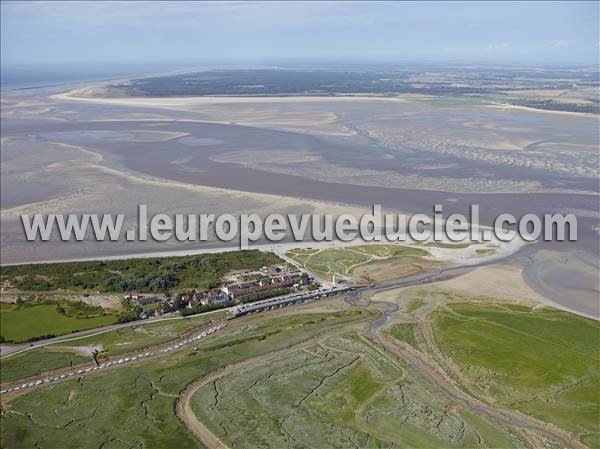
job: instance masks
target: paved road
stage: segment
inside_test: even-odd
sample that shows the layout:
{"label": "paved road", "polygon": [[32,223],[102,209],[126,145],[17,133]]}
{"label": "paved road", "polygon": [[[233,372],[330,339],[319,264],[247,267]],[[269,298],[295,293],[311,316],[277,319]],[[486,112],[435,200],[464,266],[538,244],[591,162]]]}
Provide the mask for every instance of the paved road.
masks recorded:
{"label": "paved road", "polygon": [[[355,290],[348,295],[347,302],[352,305],[356,299],[366,296],[371,296],[377,293],[408,286],[417,285],[434,282],[463,274],[485,264],[481,264],[467,267],[451,267],[437,270],[420,275],[412,276],[371,287],[366,287]],[[373,332],[385,324],[392,314],[398,311],[399,307],[396,303],[379,301],[371,301],[372,304],[382,304],[386,306],[384,311],[382,317],[369,324],[369,331]]]}
{"label": "paved road", "polygon": [[[142,325],[169,320],[184,319],[192,317],[183,317],[174,312],[159,317],[112,325],[100,328],[96,328],[38,341],[14,346],[4,346],[0,347],[0,356],[4,357],[37,348],[39,348],[59,342],[65,342],[100,334],[123,328]],[[275,298],[271,298],[261,301],[254,302],[245,307],[258,307],[264,303],[271,303],[282,300],[288,297],[297,297],[303,295],[295,292],[293,295],[287,295]],[[336,294],[338,290],[344,290],[346,287],[336,287],[323,291],[316,291],[313,293],[306,293],[307,296],[316,295]],[[201,315],[206,315],[226,311],[231,311],[241,306],[232,306],[232,307],[220,309],[202,313]]]}
{"label": "paved road", "polygon": [[29,378],[18,379],[9,383],[4,389],[0,390],[0,397],[6,394],[20,394],[29,389],[35,387],[45,384],[59,382],[74,377],[81,376],[98,370],[102,370],[124,364],[132,363],[140,359],[159,356],[178,350],[181,348],[194,343],[224,328],[229,322],[223,321],[194,335],[165,347],[148,352],[137,351],[129,356],[122,355],[120,359],[117,355],[111,360],[92,366],[86,367],[83,364],[76,367],[61,368],[52,372],[42,373]]}
{"label": "paved road", "polygon": [[[475,413],[488,418],[503,425],[519,429],[528,429],[536,431],[548,438],[570,448],[579,449],[585,449],[585,446],[575,439],[567,432],[519,413],[498,408],[492,404],[466,394],[452,381],[445,372],[416,352],[382,338],[377,331],[399,307],[396,303],[380,301],[370,303],[387,305],[382,317],[369,324],[368,331],[370,338],[412,367],[426,378],[441,388],[452,400]],[[235,365],[226,368],[223,372],[219,370],[188,385],[178,399],[176,407],[176,414],[189,430],[203,442],[209,444],[216,448],[227,447],[211,433],[195,416],[189,405],[189,401],[194,392],[202,385],[214,378],[224,375],[227,370],[239,366]],[[365,287],[349,293],[347,300],[351,305],[357,298],[400,287],[426,283],[459,275],[475,267],[456,267],[444,269],[371,287]],[[264,362],[285,353],[296,350],[297,346],[289,348],[262,356]],[[252,363],[256,363],[257,359],[251,359],[238,364],[242,366]]]}
{"label": "paved road", "polygon": [[[382,316],[369,324],[368,331],[370,338],[402,360],[428,379],[437,385],[453,400],[477,414],[485,416],[496,422],[512,427],[534,430],[552,440],[560,443],[566,447],[578,449],[585,449],[586,447],[567,432],[519,413],[508,410],[499,409],[493,405],[466,394],[439,368],[416,352],[402,345],[391,342],[381,337],[378,331],[386,322],[392,314],[399,310],[398,304],[385,301],[371,301],[370,304],[377,304],[385,306]],[[376,293],[407,286],[428,283],[447,278],[457,276],[480,266],[489,265],[490,261],[467,267],[452,267],[416,276],[401,279],[377,286],[355,290],[348,295],[347,301],[353,306],[355,300],[361,297],[370,296]]]}
{"label": "paved road", "polygon": [[[0,346],[0,358],[29,350],[46,346],[59,342],[63,342],[100,334],[123,328],[170,320],[185,319],[191,317],[183,317],[174,312],[159,317],[116,324],[99,328],[95,328],[42,340],[34,342],[11,346]],[[219,312],[230,309],[220,309],[204,313],[203,315]]]}
{"label": "paved road", "polygon": [[[586,448],[568,433],[562,430],[519,413],[498,408],[494,405],[464,393],[442,369],[411,349],[381,337],[378,331],[392,314],[398,310],[398,305],[392,302],[378,301],[371,304],[385,304],[386,308],[381,318],[374,321],[368,326],[368,333],[371,339],[402,360],[439,387],[454,401],[477,414],[485,416],[494,421],[510,427],[533,430],[567,447],[578,449]],[[357,289],[349,294],[347,301],[352,304],[357,298],[401,287],[426,283],[458,275],[473,269],[479,266],[488,265],[490,262],[466,267],[451,267],[374,286]],[[212,443],[217,447],[223,447],[221,442],[213,440],[214,435],[207,433],[204,427],[193,415],[188,403],[192,394],[207,378],[203,378],[191,384],[184,390],[185,394],[179,398],[176,409],[177,415],[196,436],[205,441],[213,439]],[[87,332],[85,336],[96,333],[100,333],[123,327],[141,324],[139,322],[110,326],[101,330],[97,329]],[[72,339],[73,335],[38,342],[38,347],[58,341]],[[266,355],[267,359],[280,354],[276,353]],[[161,319],[182,319],[181,317],[163,318]],[[252,359],[243,363],[256,362]],[[285,350],[295,350],[296,346]]]}
{"label": "paved road", "polygon": [[[379,292],[406,286],[432,282],[446,276],[455,276],[466,272],[477,267],[499,263],[513,256],[509,256],[505,258],[493,260],[467,266],[452,267],[441,269],[421,275],[409,277],[370,287],[365,287],[358,289],[350,295],[353,298],[368,295],[372,295]],[[65,341],[103,333],[118,329],[169,319],[181,319],[183,318],[173,313],[159,317],[141,321],[136,321],[97,328],[47,339],[36,342],[13,346],[0,346],[0,357],[2,357],[32,349],[49,345],[53,343]],[[312,273],[303,268],[306,271],[322,282],[327,282],[319,278]],[[382,322],[377,324],[376,327],[381,326],[385,321],[387,315],[385,315]],[[227,309],[222,309],[206,313],[212,313]],[[297,262],[289,261],[297,265]]]}

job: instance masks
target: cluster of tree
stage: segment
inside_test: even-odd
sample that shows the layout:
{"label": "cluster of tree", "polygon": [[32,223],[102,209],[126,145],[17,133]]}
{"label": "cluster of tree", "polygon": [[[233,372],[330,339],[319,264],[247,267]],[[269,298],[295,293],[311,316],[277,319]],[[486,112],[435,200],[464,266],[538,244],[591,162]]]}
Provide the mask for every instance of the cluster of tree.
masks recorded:
{"label": "cluster of tree", "polygon": [[82,318],[80,319],[90,318],[100,316],[105,314],[104,309],[99,306],[94,306],[86,303],[82,301],[62,301],[57,304],[56,309],[57,312],[64,315],[75,318]]}
{"label": "cluster of tree", "polygon": [[233,300],[225,302],[213,304],[201,305],[196,306],[191,308],[183,308],[178,311],[183,316],[188,316],[198,314],[229,307],[233,306],[237,303]]}
{"label": "cluster of tree", "polygon": [[[56,337],[56,334],[48,334],[44,335],[34,336],[26,340],[26,342],[33,342],[47,339]],[[10,343],[14,342],[14,340],[6,339],[5,337],[0,335],[0,343]],[[78,331],[74,331],[72,332],[76,332]]]}
{"label": "cluster of tree", "polygon": [[124,312],[119,315],[117,321],[117,323],[125,323],[133,321],[136,321],[139,317],[139,313],[133,310],[129,310],[131,311]]}
{"label": "cluster of tree", "polygon": [[136,290],[151,292],[165,292],[174,288],[196,287],[206,289],[218,286],[222,275],[232,270],[250,270],[283,262],[276,254],[254,250],[249,250],[192,256],[79,262],[6,266],[2,268],[0,279],[22,290],[34,291],[67,290],[77,291],[88,290],[107,292],[120,292]]}
{"label": "cluster of tree", "polygon": [[521,101],[514,101],[513,104],[523,106],[539,109],[550,110],[573,112],[585,113],[600,114],[600,104],[596,101],[592,101],[589,103],[571,103],[548,100],[541,100],[537,101],[533,100],[525,100]]}
{"label": "cluster of tree", "polygon": [[[32,337],[27,340],[27,342],[33,342],[37,341],[44,340],[56,337],[56,334],[48,334],[44,335],[41,335]],[[74,330],[73,332],[78,332],[78,330]]]}
{"label": "cluster of tree", "polygon": [[109,85],[105,94],[109,96],[149,96],[153,97],[223,95],[279,96],[286,95],[311,95],[330,96],[342,94],[383,94],[396,95],[400,93],[457,94],[472,94],[490,91],[476,83],[470,86],[457,86],[454,79],[427,84],[422,81],[415,82],[410,78],[411,74],[404,71],[327,71],[323,70],[309,71],[258,69],[256,70],[233,70],[211,71],[179,75],[141,78],[118,84]]}

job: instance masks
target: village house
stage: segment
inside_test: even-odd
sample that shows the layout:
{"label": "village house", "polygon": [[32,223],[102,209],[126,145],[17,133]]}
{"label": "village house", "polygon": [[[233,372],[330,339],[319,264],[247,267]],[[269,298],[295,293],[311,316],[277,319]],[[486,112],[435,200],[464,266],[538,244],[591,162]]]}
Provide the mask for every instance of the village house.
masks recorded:
{"label": "village house", "polygon": [[210,289],[208,296],[208,303],[210,304],[221,303],[229,301],[231,298],[224,292],[220,289],[219,288],[215,288],[211,290]]}
{"label": "village house", "polygon": [[128,294],[124,296],[125,299],[131,301],[135,304],[139,306],[143,306],[155,304],[160,303],[166,301],[166,298],[163,296],[150,293],[142,293],[137,292],[133,291],[128,293]]}
{"label": "village house", "polygon": [[229,296],[219,288],[215,288],[208,291],[204,291],[196,292],[192,295],[188,295],[186,294],[182,295],[182,299],[186,302],[188,308],[192,308],[198,305],[206,305],[222,303],[230,300]]}
{"label": "village house", "polygon": [[294,283],[293,279],[289,276],[283,275],[285,276],[280,276],[268,278],[262,278],[257,282],[252,281],[223,287],[223,291],[230,296],[235,299],[248,295],[262,292],[274,289],[287,288],[292,287]]}
{"label": "village house", "polygon": [[164,299],[157,296],[151,296],[143,297],[144,296],[137,298],[136,303],[140,306],[145,306],[157,304],[161,303],[165,300]]}

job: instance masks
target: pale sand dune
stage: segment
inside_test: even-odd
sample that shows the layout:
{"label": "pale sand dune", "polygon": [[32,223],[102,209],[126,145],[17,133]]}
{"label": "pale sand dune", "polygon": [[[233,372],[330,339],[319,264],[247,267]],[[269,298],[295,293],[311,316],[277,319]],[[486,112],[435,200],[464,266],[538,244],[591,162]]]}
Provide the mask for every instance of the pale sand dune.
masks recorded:
{"label": "pale sand dune", "polygon": [[580,112],[541,109],[523,106],[514,105],[503,103],[491,103],[486,106],[492,108],[504,110],[522,110],[530,112],[535,112],[543,114],[555,114],[562,115],[579,116],[595,118],[600,121],[600,115],[596,114]]}
{"label": "pale sand dune", "polygon": [[354,96],[350,95],[328,96],[297,96],[275,97],[215,96],[187,97],[152,97],[102,98],[88,96],[92,93],[89,89],[80,89],[64,93],[52,95],[50,98],[55,100],[82,101],[109,104],[116,104],[138,106],[166,107],[198,105],[223,104],[254,103],[315,103],[364,100],[365,101],[381,101],[406,102],[411,100],[396,96],[392,97],[358,95]]}
{"label": "pale sand dune", "polygon": [[548,298],[535,290],[525,281],[522,267],[510,264],[480,267],[462,276],[436,283],[434,287],[443,291],[452,291],[468,296],[478,296],[503,299],[522,304],[543,307],[548,306],[598,320],[598,315],[592,311],[594,307],[587,307],[580,304],[574,303],[568,307],[559,303],[559,298]]}
{"label": "pale sand dune", "polygon": [[497,303],[502,300],[512,304],[520,304],[532,307],[551,307],[588,316],[580,311],[567,309],[539,294],[528,285],[523,278],[522,269],[514,264],[501,264],[499,265],[480,267],[460,276],[431,284],[406,287],[378,293],[373,299],[379,301],[392,301],[404,307],[414,298],[424,299],[424,304],[416,313],[422,317],[432,310],[449,301],[454,302],[469,298]]}
{"label": "pale sand dune", "polygon": [[[254,103],[316,103],[360,100],[365,101],[410,102],[434,98],[421,95],[400,95],[391,97],[385,96],[353,95],[342,95],[329,97],[311,96],[261,97],[241,96],[212,96],[190,97],[150,97],[110,98],[92,97],[103,86],[94,86],[54,95],[49,97],[56,100],[83,101],[107,104],[138,106],[146,106],[172,108],[183,108],[195,105],[231,104]],[[521,110],[545,114],[555,114],[594,117],[600,120],[600,116],[596,114],[566,111],[548,110],[488,101],[485,107],[506,110]]]}

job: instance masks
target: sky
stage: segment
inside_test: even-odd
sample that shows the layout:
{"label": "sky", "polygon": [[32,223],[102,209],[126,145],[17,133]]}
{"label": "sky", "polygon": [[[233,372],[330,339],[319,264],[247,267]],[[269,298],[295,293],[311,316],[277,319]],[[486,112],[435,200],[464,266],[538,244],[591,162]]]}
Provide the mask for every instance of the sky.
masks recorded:
{"label": "sky", "polygon": [[234,2],[72,2],[53,2],[1,1],[1,60],[3,67],[25,65],[84,66],[154,64],[166,66],[170,64],[267,64],[279,61],[308,61],[405,62],[504,63],[522,65],[584,64],[597,66],[600,48],[598,2],[590,2]]}

